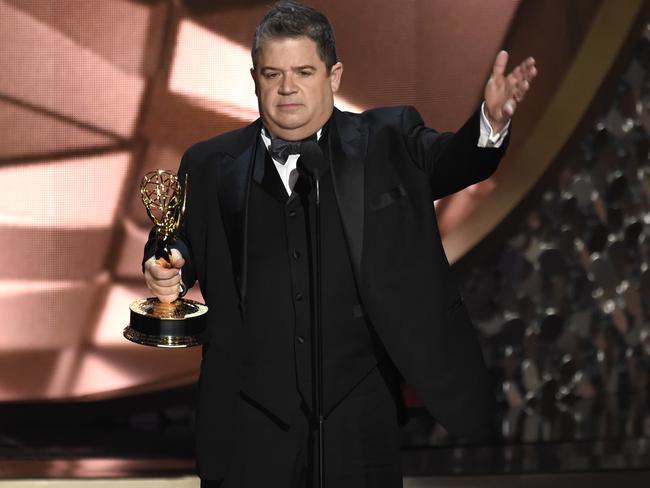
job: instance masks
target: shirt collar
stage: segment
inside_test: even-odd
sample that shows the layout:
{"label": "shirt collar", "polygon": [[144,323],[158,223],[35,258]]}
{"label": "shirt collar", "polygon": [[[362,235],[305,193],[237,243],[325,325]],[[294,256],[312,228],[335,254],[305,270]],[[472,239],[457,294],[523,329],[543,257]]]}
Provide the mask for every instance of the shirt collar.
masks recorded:
{"label": "shirt collar", "polygon": [[[261,130],[261,135],[266,148],[268,149],[271,143],[271,137],[270,133],[266,127],[262,125]],[[323,128],[321,128],[317,131],[316,136],[317,134],[317,140],[321,140],[320,139],[323,132]]]}

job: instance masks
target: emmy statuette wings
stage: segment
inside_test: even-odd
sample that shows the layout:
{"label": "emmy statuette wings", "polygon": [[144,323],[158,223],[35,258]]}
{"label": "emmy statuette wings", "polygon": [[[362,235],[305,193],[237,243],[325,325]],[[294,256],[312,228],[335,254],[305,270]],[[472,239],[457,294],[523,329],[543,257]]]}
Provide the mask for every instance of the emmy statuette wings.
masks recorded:
{"label": "emmy statuette wings", "polygon": [[[157,347],[175,348],[196,346],[206,342],[206,306],[193,300],[179,298],[171,303],[164,303],[153,297],[137,300],[130,305],[130,323],[124,330],[124,336],[129,340],[139,344]],[[169,171],[160,169],[148,173],[143,177],[140,188],[143,203],[148,215],[156,228],[156,240],[155,257],[158,264],[169,267],[171,262],[171,246],[181,226],[185,211],[188,184],[187,175],[182,188],[177,176]]]}

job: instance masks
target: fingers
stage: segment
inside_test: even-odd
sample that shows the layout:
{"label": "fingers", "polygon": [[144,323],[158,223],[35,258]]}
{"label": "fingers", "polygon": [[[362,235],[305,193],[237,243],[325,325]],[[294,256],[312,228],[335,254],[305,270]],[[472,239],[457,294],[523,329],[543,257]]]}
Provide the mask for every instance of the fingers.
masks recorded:
{"label": "fingers", "polygon": [[506,65],[509,57],[507,51],[500,51],[497,55],[493,67],[492,74],[486,85],[484,98],[486,102],[487,111],[491,118],[491,123],[502,124],[512,117],[518,106],[524,99],[531,86],[532,81],[538,75],[535,59],[531,57],[527,58],[514,68],[508,75],[504,76]]}
{"label": "fingers", "polygon": [[529,83],[536,77],[537,73],[536,63],[533,57],[529,57],[520,64],[516,69],[517,74],[517,78],[519,82],[527,82]]}
{"label": "fingers", "polygon": [[524,79],[525,80],[519,81],[516,80],[512,83],[510,91],[514,100],[519,103],[524,99],[525,95],[528,90],[530,85],[528,81]]}
{"label": "fingers", "polygon": [[179,270],[174,267],[164,267],[153,257],[145,262],[145,276],[148,274],[152,276],[155,280],[166,280],[179,275]]}
{"label": "fingers", "polygon": [[175,301],[178,297],[179,296],[179,292],[178,291],[173,293],[167,294],[163,294],[163,292],[159,292],[152,289],[153,290],[151,290],[154,295],[160,302],[167,303],[171,303]]}
{"label": "fingers", "polygon": [[170,278],[166,279],[152,279],[151,281],[159,290],[176,289],[180,285],[181,279],[180,274],[176,274],[176,275]]}
{"label": "fingers", "polygon": [[[165,267],[160,264],[153,257],[145,262],[145,282],[150,290],[160,301],[168,303],[173,301],[179,296],[181,279],[179,268],[173,267]],[[176,262],[172,256],[175,265],[182,261],[182,257],[176,259]]]}
{"label": "fingers", "polygon": [[502,108],[503,112],[507,114],[507,116],[511,118],[514,114],[515,110],[516,110],[517,102],[515,99],[511,98],[506,101]]}
{"label": "fingers", "polygon": [[501,77],[504,75],[509,56],[506,50],[501,50],[497,55],[495,61],[493,65],[492,74],[493,77]]}
{"label": "fingers", "polygon": [[529,57],[522,63],[528,80],[532,80],[537,74],[536,62],[534,58],[533,57]]}
{"label": "fingers", "polygon": [[167,303],[174,301],[179,296],[180,290],[180,276],[176,283],[171,284],[167,284],[160,282],[150,280],[146,280],[149,289],[153,295],[157,297],[161,301]]}
{"label": "fingers", "polygon": [[183,267],[185,263],[185,261],[180,252],[176,248],[172,248],[171,251],[171,263],[173,267],[179,269]]}
{"label": "fingers", "polygon": [[179,269],[183,267],[185,263],[185,261],[180,252],[175,248],[171,248],[171,254],[170,259],[171,263],[165,258],[161,257],[155,260],[155,263],[159,266],[163,268],[174,268]]}
{"label": "fingers", "polygon": [[537,76],[537,71],[534,58],[529,57],[514,69],[510,75],[508,75],[508,85],[510,97],[517,103],[521,103],[530,88],[532,80]]}

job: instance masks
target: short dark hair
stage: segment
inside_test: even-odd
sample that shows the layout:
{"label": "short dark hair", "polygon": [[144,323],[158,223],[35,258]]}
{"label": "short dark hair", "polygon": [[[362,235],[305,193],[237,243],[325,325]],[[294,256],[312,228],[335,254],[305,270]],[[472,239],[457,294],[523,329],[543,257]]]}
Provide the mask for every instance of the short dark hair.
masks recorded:
{"label": "short dark hair", "polygon": [[336,46],[334,32],[326,16],[313,8],[293,1],[279,1],[267,13],[257,26],[254,34],[251,53],[253,66],[257,66],[261,44],[268,39],[307,37],[316,43],[319,56],[326,66],[328,73],[337,61]]}

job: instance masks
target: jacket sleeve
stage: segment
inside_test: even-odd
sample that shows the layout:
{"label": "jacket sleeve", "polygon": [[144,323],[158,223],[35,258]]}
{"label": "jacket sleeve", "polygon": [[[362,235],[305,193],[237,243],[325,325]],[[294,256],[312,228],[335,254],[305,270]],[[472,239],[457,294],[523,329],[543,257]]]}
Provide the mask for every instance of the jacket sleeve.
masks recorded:
{"label": "jacket sleeve", "polygon": [[485,179],[492,175],[505,152],[509,139],[509,134],[500,148],[484,148],[478,147],[480,124],[480,115],[477,110],[464,125],[455,133],[439,133],[425,126],[420,115],[414,107],[406,107],[402,113],[402,132],[407,149],[414,163],[424,171],[429,179],[433,200],[447,196]]}

